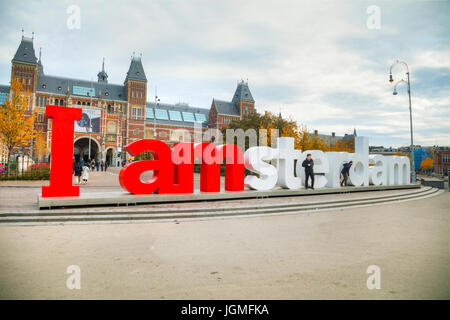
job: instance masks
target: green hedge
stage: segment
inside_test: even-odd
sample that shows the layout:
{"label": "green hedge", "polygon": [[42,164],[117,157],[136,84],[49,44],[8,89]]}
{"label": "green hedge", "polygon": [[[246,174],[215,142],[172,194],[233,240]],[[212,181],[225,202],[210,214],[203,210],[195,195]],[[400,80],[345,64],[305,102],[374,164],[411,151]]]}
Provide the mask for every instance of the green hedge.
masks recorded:
{"label": "green hedge", "polygon": [[49,180],[50,172],[49,168],[47,166],[46,168],[42,168],[29,170],[24,172],[23,174],[19,174],[11,173],[10,175],[0,174],[0,180]]}

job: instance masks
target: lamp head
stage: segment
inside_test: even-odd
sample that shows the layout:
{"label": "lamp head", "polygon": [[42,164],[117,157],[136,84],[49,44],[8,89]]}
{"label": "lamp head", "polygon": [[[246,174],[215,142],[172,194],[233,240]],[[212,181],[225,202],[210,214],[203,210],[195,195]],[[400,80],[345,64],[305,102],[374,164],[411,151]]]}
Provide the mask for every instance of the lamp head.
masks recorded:
{"label": "lamp head", "polygon": [[393,74],[390,74],[389,81],[390,82],[392,83],[394,81],[392,75]]}

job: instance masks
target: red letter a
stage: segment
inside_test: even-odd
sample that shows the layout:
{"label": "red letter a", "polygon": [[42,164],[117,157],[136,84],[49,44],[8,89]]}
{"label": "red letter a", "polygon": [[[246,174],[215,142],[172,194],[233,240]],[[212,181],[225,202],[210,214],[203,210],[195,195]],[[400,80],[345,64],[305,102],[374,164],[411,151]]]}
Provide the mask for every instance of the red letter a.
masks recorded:
{"label": "red letter a", "polygon": [[82,119],[82,110],[78,108],[59,107],[55,106],[47,105],[45,113],[46,117],[52,118],[52,134],[51,153],[50,176],[50,186],[42,186],[42,197],[64,197],[68,196],[79,197],[79,187],[72,185],[73,148],[74,136],[74,121]]}

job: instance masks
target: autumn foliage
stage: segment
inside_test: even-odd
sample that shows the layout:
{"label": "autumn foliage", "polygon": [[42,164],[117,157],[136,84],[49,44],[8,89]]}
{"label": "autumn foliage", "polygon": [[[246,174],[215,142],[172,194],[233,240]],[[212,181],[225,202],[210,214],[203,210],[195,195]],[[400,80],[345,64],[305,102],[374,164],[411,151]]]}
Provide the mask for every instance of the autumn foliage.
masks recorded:
{"label": "autumn foliage", "polygon": [[421,164],[421,169],[424,170],[428,170],[432,168],[433,166],[433,160],[430,158],[428,157],[422,161]]}
{"label": "autumn foliage", "polygon": [[28,146],[29,144],[36,135],[36,131],[34,127],[35,115],[33,114],[26,114],[27,109],[31,102],[31,95],[29,91],[25,91],[20,79],[13,79],[11,85],[11,93],[0,107],[0,135],[2,138],[8,149],[8,160],[15,148],[21,146]]}
{"label": "autumn foliage", "polygon": [[[327,142],[325,138],[318,135],[309,133],[307,127],[304,125],[298,126],[296,122],[290,118],[286,119],[266,111],[263,115],[255,112],[245,116],[242,120],[238,120],[231,122],[228,128],[231,129],[242,129],[245,131],[249,129],[255,129],[258,135],[265,134],[267,139],[267,145],[271,146],[272,130],[278,130],[279,136],[282,137],[293,137],[295,140],[295,148],[301,150],[315,150],[344,152],[354,152],[354,138],[352,137],[346,140],[338,139],[331,144]],[[258,141],[261,141],[261,137],[258,136]],[[225,129],[222,130],[225,137]],[[261,131],[261,129],[265,129],[267,131]]]}

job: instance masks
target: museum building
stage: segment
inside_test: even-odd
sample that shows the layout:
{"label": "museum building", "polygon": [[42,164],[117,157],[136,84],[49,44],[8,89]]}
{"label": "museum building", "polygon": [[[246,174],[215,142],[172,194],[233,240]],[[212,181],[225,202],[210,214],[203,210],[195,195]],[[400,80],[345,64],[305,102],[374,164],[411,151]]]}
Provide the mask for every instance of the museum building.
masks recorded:
{"label": "museum building", "polygon": [[[149,92],[147,88],[147,79],[141,57],[132,56],[123,84],[110,84],[103,60],[101,71],[97,73],[97,81],[82,80],[73,78],[49,75],[45,73],[40,49],[38,59],[34,49],[34,37],[26,37],[22,34],[21,42],[12,60],[11,71],[11,79],[18,78],[23,81],[25,89],[30,92],[30,103],[27,111],[28,115],[36,114],[35,128],[42,131],[46,137],[48,151],[50,149],[52,130],[51,119],[45,118],[45,105],[82,108],[84,117],[75,123],[74,156],[79,159],[90,157],[107,161],[114,166],[127,157],[122,151],[124,146],[134,141],[146,138],[156,138],[171,145],[184,139],[179,133],[181,128],[193,135],[195,124],[203,129],[227,127],[231,121],[238,119],[255,110],[255,102],[248,86],[248,82],[239,81],[231,101],[224,101],[212,98],[211,108],[200,108],[181,103],[175,104],[162,103],[156,96],[153,102],[148,102]],[[0,104],[9,93],[10,85],[0,85]],[[29,145],[26,152],[32,157],[33,144]]]}

